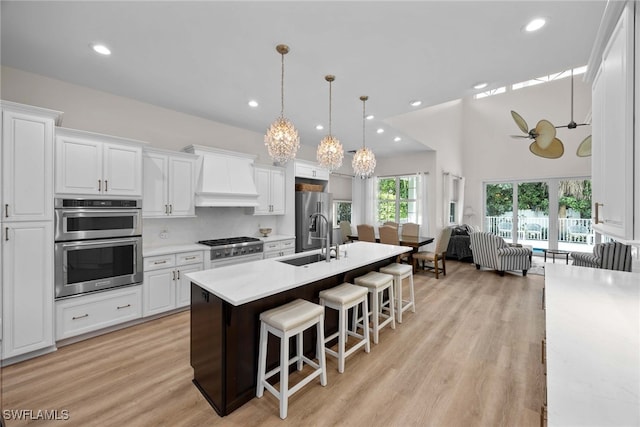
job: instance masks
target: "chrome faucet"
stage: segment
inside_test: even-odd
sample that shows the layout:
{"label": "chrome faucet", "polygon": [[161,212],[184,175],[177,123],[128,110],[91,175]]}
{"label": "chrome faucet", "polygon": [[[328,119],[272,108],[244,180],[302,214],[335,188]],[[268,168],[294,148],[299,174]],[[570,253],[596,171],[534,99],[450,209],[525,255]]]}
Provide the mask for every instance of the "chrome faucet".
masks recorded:
{"label": "chrome faucet", "polygon": [[331,237],[331,228],[329,225],[327,217],[321,213],[312,213],[309,217],[312,221],[310,225],[310,230],[314,228],[313,224],[313,220],[318,217],[321,217],[325,221],[327,229],[326,237],[324,238],[325,242],[325,258],[326,262],[330,262]]}

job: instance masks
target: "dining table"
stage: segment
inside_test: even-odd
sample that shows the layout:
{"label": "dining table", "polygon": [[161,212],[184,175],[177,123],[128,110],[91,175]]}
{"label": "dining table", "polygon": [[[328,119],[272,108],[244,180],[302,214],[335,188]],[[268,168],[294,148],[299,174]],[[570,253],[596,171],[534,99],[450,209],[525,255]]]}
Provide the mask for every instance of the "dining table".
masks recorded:
{"label": "dining table", "polygon": [[[434,241],[434,237],[424,236],[413,236],[399,235],[399,244],[402,246],[409,246],[413,248],[411,254],[418,252],[420,247],[431,243]],[[359,239],[357,234],[351,234],[347,236],[349,240],[354,241],[360,240]],[[375,237],[377,243],[380,243],[379,233],[376,230]],[[415,274],[416,267],[411,258],[411,263],[414,269]]]}

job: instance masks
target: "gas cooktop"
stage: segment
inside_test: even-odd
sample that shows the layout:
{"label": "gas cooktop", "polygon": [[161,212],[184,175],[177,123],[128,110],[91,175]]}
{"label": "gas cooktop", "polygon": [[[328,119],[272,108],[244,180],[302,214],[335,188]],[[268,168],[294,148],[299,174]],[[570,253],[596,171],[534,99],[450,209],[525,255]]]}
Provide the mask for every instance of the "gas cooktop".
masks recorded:
{"label": "gas cooktop", "polygon": [[232,258],[243,259],[242,257],[250,256],[255,257],[263,252],[263,243],[260,239],[252,237],[233,237],[231,238],[216,239],[199,241],[198,243],[209,246],[211,247],[210,260],[214,261]]}
{"label": "gas cooktop", "polygon": [[214,239],[199,241],[198,243],[213,247],[219,247],[226,246],[239,245],[256,242],[261,242],[261,240],[257,238],[251,237],[233,237],[229,238]]}

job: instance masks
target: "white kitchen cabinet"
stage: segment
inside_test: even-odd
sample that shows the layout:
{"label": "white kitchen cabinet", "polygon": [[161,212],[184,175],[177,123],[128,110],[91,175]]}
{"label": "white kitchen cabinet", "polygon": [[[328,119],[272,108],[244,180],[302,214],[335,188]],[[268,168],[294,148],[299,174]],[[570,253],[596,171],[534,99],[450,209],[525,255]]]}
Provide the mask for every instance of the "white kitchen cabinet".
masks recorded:
{"label": "white kitchen cabinet", "polygon": [[[634,33],[634,3],[630,1],[624,9],[603,51],[598,71],[594,79],[592,89],[592,169],[594,228],[599,233],[623,240],[634,240],[633,224],[634,212]],[[635,165],[636,170],[640,165]]]}
{"label": "white kitchen cabinet", "polygon": [[174,253],[149,257],[144,258],[143,306],[143,316],[149,316],[189,305],[190,301],[190,281],[184,276],[188,273],[203,270],[204,251],[192,251],[181,253]]}
{"label": "white kitchen cabinet", "polygon": [[254,215],[283,215],[285,212],[285,172],[283,168],[279,167],[255,166],[254,171],[254,179],[256,184],[258,195],[258,206],[254,208]]}
{"label": "white kitchen cabinet", "polygon": [[143,156],[143,217],[190,217],[195,215],[194,201],[195,181],[195,171],[197,156],[186,153],[180,153],[154,149],[145,149]]}
{"label": "white kitchen cabinet", "polygon": [[291,238],[287,238],[287,239],[272,241],[271,240],[264,243],[264,247],[263,251],[264,255],[264,259],[278,257],[295,253],[295,239]]}
{"label": "white kitchen cabinet", "polygon": [[142,314],[142,285],[135,285],[66,299],[56,301],[56,340],[61,340],[141,318]]}
{"label": "white kitchen cabinet", "polygon": [[301,160],[295,160],[295,177],[306,178],[328,181],[329,179],[329,171],[326,169],[315,163],[305,161]]}
{"label": "white kitchen cabinet", "polygon": [[55,190],[57,194],[71,194],[142,197],[142,142],[70,129],[62,128],[56,128],[55,157]]}
{"label": "white kitchen cabinet", "polygon": [[53,140],[55,121],[61,113],[3,102],[2,107],[2,207],[3,221],[44,221],[53,219]]}
{"label": "white kitchen cabinet", "polygon": [[54,269],[53,264],[53,221],[36,222],[24,221],[22,222],[6,222],[2,224],[2,273],[3,293],[2,297],[3,333],[2,357],[5,359],[49,347],[54,345],[53,326],[54,289],[53,282]]}

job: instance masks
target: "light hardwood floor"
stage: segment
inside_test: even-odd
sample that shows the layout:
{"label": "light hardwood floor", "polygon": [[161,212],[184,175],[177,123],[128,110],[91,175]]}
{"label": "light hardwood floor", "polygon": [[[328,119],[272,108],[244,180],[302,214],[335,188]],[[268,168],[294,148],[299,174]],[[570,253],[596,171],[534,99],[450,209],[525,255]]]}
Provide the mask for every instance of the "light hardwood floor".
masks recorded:
{"label": "light hardwood floor", "polygon": [[[477,271],[472,264],[447,261],[448,275],[436,281],[431,273],[418,273],[415,277],[417,313],[407,312],[395,331],[384,327],[378,345],[372,345],[371,353],[357,352],[347,360],[344,374],[338,374],[336,358],[328,357],[328,386],[313,382],[290,398],[288,417],[284,422],[279,418],[277,401],[268,393],[261,399],[256,398],[226,417],[220,419],[191,382],[193,374],[189,359],[189,312],[184,312],[60,348],[57,352],[3,368],[3,409],[68,410],[70,417],[67,421],[31,421],[33,426],[216,426],[281,425],[416,426],[537,426],[543,397],[544,377],[540,359],[544,313],[541,309],[542,276],[507,274],[503,277],[492,271]],[[7,427],[29,425],[26,421],[5,420]]]}

